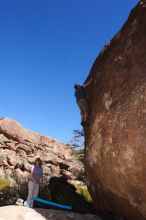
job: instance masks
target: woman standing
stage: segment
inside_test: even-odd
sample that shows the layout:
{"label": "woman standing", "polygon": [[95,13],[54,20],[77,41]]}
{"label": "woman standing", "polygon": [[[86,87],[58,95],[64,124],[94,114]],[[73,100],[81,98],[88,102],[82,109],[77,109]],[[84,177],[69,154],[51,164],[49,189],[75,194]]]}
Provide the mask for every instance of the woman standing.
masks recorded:
{"label": "woman standing", "polygon": [[38,196],[39,190],[39,186],[41,185],[42,187],[43,183],[43,177],[42,162],[40,158],[36,158],[35,163],[34,161],[34,166],[32,167],[30,177],[28,183],[28,195],[27,200],[24,204],[24,205],[29,207],[33,207],[33,200],[34,202],[33,198]]}

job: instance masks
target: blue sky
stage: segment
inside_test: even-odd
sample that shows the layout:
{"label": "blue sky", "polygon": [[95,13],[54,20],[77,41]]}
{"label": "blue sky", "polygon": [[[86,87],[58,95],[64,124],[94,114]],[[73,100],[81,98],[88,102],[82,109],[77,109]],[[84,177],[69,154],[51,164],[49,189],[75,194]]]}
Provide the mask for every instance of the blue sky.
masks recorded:
{"label": "blue sky", "polygon": [[22,125],[31,130],[36,132],[54,137],[66,143],[72,138],[72,131],[75,129],[80,129],[80,114],[74,98],[74,93],[73,84],[76,82],[83,83],[88,75],[92,64],[106,42],[112,38],[121,27],[127,18],[131,9],[134,7],[138,0],[71,0],[0,0],[0,101],[1,105],[0,112],[0,117],[9,117],[19,121]]}

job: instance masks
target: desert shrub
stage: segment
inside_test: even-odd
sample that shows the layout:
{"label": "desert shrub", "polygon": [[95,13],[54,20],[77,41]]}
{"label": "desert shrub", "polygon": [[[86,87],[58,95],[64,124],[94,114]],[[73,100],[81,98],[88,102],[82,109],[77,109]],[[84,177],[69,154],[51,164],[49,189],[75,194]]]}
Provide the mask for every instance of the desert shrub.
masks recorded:
{"label": "desert shrub", "polygon": [[26,199],[27,193],[27,185],[28,184],[14,181],[13,182],[8,179],[2,179],[1,177],[0,182],[0,206],[11,205],[15,204],[18,197],[19,198]]}
{"label": "desert shrub", "polygon": [[92,203],[92,199],[90,194],[87,188],[88,187],[83,186],[85,187],[79,186],[76,185],[76,192],[84,198],[87,202]]}
{"label": "desert shrub", "polygon": [[15,196],[16,190],[15,186],[13,186],[12,182],[10,180],[6,179],[0,179],[0,206],[9,205],[14,204],[16,200]]}
{"label": "desert shrub", "polygon": [[6,187],[10,186],[11,184],[10,180],[4,179],[0,179],[0,190],[4,189]]}

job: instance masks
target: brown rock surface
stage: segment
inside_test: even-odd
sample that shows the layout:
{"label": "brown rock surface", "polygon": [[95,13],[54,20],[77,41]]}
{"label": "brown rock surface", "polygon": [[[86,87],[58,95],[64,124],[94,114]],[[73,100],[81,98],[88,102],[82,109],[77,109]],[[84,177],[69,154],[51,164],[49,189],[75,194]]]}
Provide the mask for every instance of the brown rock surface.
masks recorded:
{"label": "brown rock surface", "polygon": [[[13,176],[23,181],[26,181],[30,171],[32,165],[36,157],[40,157],[44,163],[44,173],[46,177],[51,174],[51,175],[58,176],[62,175],[70,177],[70,179],[78,179],[79,172],[83,174],[84,170],[83,165],[80,161],[78,161],[73,153],[73,151],[70,146],[62,143],[50,137],[40,135],[32,132],[22,127],[20,124],[13,120],[8,118],[1,118],[0,121],[0,169],[1,177],[4,178],[6,174],[6,176]],[[11,173],[13,175],[7,175]]]}
{"label": "brown rock surface", "polygon": [[126,23],[120,31],[104,48],[96,60],[92,68],[88,80],[93,76],[94,81],[86,90],[89,102],[90,110],[89,120],[90,124],[89,128],[85,128],[86,156],[85,154],[86,168],[86,175],[87,183],[97,210],[108,210],[126,217],[124,219],[133,220],[142,220],[146,219],[146,0],[139,3],[132,11]]}

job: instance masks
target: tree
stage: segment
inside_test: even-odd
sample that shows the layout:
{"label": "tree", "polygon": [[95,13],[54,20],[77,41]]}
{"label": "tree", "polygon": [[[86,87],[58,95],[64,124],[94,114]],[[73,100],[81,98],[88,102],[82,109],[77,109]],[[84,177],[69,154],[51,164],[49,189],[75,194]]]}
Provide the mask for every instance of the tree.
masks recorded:
{"label": "tree", "polygon": [[73,135],[74,135],[70,142],[71,142],[72,146],[75,148],[83,149],[84,147],[84,130],[83,129],[81,130],[75,130],[73,131]]}

